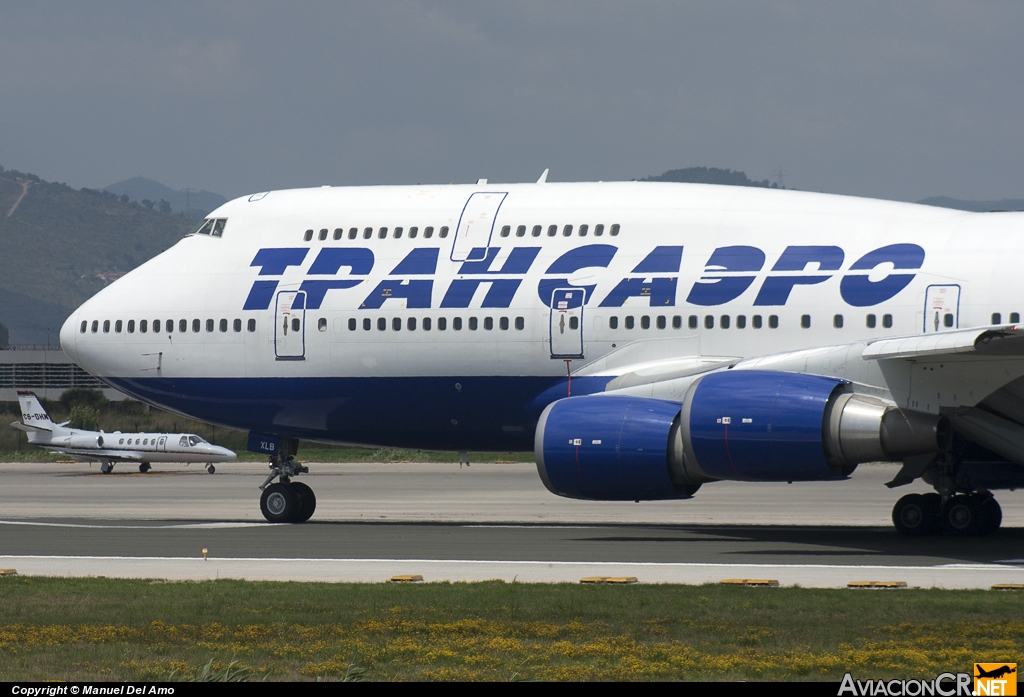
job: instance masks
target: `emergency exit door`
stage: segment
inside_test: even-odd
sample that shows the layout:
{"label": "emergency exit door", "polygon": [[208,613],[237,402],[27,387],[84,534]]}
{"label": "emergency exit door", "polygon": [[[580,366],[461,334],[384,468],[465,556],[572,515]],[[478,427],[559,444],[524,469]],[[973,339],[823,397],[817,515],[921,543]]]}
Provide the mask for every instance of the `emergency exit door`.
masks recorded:
{"label": "emergency exit door", "polygon": [[955,284],[946,285],[929,285],[926,290],[924,321],[923,333],[933,333],[955,329],[959,327],[960,286]]}
{"label": "emergency exit door", "polygon": [[304,339],[306,291],[281,291],[277,294],[275,331],[274,338],[276,359],[281,360],[304,360]]}
{"label": "emergency exit door", "polygon": [[552,295],[549,326],[550,336],[550,350],[551,358],[582,358],[584,354],[583,333],[583,315],[585,292],[581,287],[571,289],[556,289]]}

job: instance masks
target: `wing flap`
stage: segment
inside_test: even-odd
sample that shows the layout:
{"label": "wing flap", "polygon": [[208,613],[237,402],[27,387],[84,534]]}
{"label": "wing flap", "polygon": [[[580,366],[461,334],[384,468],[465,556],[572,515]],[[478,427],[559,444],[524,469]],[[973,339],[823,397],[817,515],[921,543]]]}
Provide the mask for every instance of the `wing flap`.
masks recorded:
{"label": "wing flap", "polygon": [[914,336],[883,339],[872,342],[865,348],[862,357],[867,360],[910,358],[976,353],[988,356],[1024,356],[1024,327],[1016,324],[990,327],[974,328]]}

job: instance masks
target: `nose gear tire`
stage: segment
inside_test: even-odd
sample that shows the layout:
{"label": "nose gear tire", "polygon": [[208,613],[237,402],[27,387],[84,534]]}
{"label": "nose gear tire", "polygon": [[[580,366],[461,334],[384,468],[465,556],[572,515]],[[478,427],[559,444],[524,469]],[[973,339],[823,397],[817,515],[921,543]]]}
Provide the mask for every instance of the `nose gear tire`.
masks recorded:
{"label": "nose gear tire", "polygon": [[276,483],[267,487],[262,493],[260,501],[261,512],[270,523],[284,523],[291,522],[298,510],[299,504],[299,498],[288,484]]}

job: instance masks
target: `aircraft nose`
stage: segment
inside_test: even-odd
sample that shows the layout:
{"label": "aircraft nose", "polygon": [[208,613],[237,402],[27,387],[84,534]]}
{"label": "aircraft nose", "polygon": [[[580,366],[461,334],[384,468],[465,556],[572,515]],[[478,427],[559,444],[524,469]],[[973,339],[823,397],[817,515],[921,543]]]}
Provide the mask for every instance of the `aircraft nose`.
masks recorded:
{"label": "aircraft nose", "polygon": [[75,362],[78,363],[77,339],[77,333],[76,329],[78,313],[74,312],[64,323],[61,328],[59,338],[61,347],[65,354]]}

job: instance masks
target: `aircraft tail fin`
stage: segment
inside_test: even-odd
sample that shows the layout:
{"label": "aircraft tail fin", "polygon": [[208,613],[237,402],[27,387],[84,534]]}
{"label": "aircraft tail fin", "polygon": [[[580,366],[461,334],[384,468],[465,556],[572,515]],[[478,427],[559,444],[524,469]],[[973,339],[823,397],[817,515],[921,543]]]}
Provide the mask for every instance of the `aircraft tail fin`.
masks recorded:
{"label": "aircraft tail fin", "polygon": [[26,426],[32,428],[49,431],[54,430],[55,425],[43,407],[35,394],[30,391],[20,391],[17,392],[22,414],[22,423]]}

